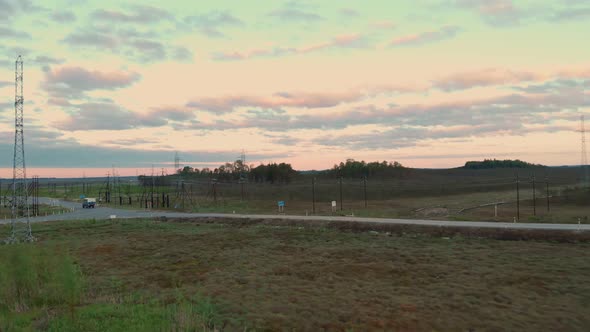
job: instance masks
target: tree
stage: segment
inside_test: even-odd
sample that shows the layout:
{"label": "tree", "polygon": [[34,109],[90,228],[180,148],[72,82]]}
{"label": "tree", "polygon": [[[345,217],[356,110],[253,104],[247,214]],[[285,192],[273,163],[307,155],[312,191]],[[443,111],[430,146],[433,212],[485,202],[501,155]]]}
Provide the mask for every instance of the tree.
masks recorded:
{"label": "tree", "polygon": [[544,165],[528,163],[517,159],[515,160],[504,160],[488,159],[484,159],[484,161],[470,161],[466,162],[463,168],[468,169],[481,169],[504,168],[523,168],[546,167]]}
{"label": "tree", "polygon": [[369,176],[401,176],[405,169],[399,162],[395,161],[392,163],[388,163],[387,161],[366,163],[365,161],[357,161],[353,159],[347,159],[346,162],[342,162],[334,165],[332,169],[328,171],[329,175],[337,177],[344,177],[351,178]]}

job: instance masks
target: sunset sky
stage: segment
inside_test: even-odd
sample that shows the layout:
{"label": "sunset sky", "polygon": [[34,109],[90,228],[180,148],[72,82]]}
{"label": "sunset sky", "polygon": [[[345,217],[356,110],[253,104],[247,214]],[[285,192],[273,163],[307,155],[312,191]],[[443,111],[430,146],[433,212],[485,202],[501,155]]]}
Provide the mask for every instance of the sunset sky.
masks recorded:
{"label": "sunset sky", "polygon": [[114,167],[122,175],[134,175],[154,168],[172,173],[175,151],[179,152],[183,164],[198,168],[215,166],[237,159],[244,149],[248,163],[289,162],[297,169],[324,169],[346,159],[400,161],[404,166],[432,168],[461,166],[466,161],[487,158],[509,158],[550,165],[580,164],[580,114],[590,113],[590,0],[543,1],[477,0],[414,0],[228,1],[46,1],[0,0],[0,159],[0,177],[11,176],[14,135],[14,60],[23,54],[25,91],[25,150],[29,176],[101,176]]}

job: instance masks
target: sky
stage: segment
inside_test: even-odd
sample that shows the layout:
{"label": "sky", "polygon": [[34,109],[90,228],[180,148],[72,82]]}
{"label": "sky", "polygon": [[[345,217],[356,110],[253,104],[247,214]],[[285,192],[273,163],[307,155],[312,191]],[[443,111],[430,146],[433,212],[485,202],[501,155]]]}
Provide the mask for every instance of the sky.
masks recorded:
{"label": "sky", "polygon": [[122,176],[155,171],[173,172],[175,152],[179,154],[182,166],[213,167],[238,159],[244,150],[248,164],[287,162],[299,170],[325,169],[349,158],[368,161],[397,161],[408,167],[437,168],[462,166],[466,161],[488,158],[517,159],[549,165],[575,165],[581,162],[580,115],[590,112],[590,0],[415,0],[227,1],[94,1],[74,0],[52,1],[0,0],[0,177],[11,177],[14,143],[14,71],[16,56],[23,55],[24,67],[25,154],[29,176],[103,176],[115,169]]}

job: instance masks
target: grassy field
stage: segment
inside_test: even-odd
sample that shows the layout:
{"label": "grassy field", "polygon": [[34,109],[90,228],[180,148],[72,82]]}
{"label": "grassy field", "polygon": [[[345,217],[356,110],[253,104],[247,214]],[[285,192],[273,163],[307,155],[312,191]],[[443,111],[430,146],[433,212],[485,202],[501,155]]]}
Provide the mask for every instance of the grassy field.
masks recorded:
{"label": "grassy field", "polygon": [[[340,185],[338,179],[321,178],[316,180],[313,193],[311,176],[302,176],[290,184],[248,183],[243,185],[236,183],[218,183],[214,186],[206,179],[185,179],[184,195],[179,195],[175,185],[167,186],[144,187],[129,181],[119,186],[111,185],[111,203],[99,202],[104,205],[122,208],[144,209],[147,201],[151,204],[150,192],[154,190],[154,208],[179,211],[204,212],[275,214],[278,212],[277,201],[286,201],[285,213],[295,215],[351,215],[369,217],[496,221],[513,221],[520,213],[519,222],[588,223],[590,214],[590,192],[579,187],[579,168],[566,168],[528,169],[494,169],[472,170],[459,169],[437,170],[407,169],[402,176],[384,179],[368,179],[366,187],[361,179],[344,179],[342,186],[342,205],[340,199]],[[81,195],[98,198],[104,193],[107,182],[80,183],[73,180],[61,183],[56,179],[51,183],[41,183],[40,195],[78,201]],[[518,214],[516,204],[517,198],[515,176],[516,171],[520,174],[519,190],[520,210]],[[162,194],[169,196],[170,207],[162,207]],[[337,201],[336,211],[332,212],[331,201]],[[488,204],[501,202],[496,213],[493,205]],[[536,176],[536,184],[534,192],[531,179]],[[549,198],[550,211],[547,210],[547,194]],[[533,209],[533,192],[536,198]],[[550,180],[547,187],[545,175]],[[311,197],[315,196],[315,207]],[[123,204],[119,204],[119,195]]]}
{"label": "grassy field", "polygon": [[[68,212],[68,209],[64,208],[60,206],[55,206],[40,204],[39,207],[38,216],[42,216],[56,214],[60,214]],[[0,219],[11,219],[12,215],[11,210],[9,206],[2,206],[0,209]],[[30,212],[30,216],[33,217],[35,216],[32,210]]]}
{"label": "grassy field", "polygon": [[[125,221],[83,221],[34,224],[33,231],[39,241],[33,244],[0,247],[0,330],[99,331],[283,330],[416,330],[489,331],[507,330],[530,331],[550,330],[585,331],[590,324],[590,243],[557,243],[537,241],[510,241],[457,237],[438,237],[409,233],[397,235],[380,232],[347,232],[325,227],[280,226],[259,224],[129,220]],[[8,226],[1,226],[0,235],[8,235]]]}

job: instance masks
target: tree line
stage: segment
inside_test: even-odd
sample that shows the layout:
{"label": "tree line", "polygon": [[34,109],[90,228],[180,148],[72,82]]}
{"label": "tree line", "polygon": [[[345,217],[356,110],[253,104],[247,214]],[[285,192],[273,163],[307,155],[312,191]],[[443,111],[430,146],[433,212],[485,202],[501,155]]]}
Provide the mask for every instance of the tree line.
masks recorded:
{"label": "tree line", "polygon": [[396,161],[392,162],[383,161],[381,162],[373,162],[357,161],[353,159],[347,159],[346,162],[340,162],[340,164],[335,164],[331,169],[324,172],[327,176],[332,177],[357,178],[368,177],[399,177],[407,174],[409,169],[405,168],[402,164]]}
{"label": "tree line", "polygon": [[[180,177],[184,180],[196,179],[221,182],[246,182],[278,184],[288,184],[295,180],[307,178],[311,176],[321,178],[399,178],[409,176],[413,169],[404,167],[400,162],[379,161],[369,162],[348,159],[335,165],[330,169],[321,171],[295,171],[290,163],[273,163],[261,164],[257,166],[244,164],[242,160],[237,160],[232,163],[226,163],[214,168],[207,167],[200,169],[187,166],[178,170],[175,175],[161,176],[139,176],[138,180],[144,185],[152,185],[161,186],[173,184]],[[469,161],[461,168],[466,169],[515,168],[547,167],[542,165],[529,163],[519,160],[506,160],[486,159],[482,161]]]}
{"label": "tree line", "polygon": [[242,160],[237,160],[232,163],[226,163],[216,168],[206,168],[200,169],[186,166],[176,172],[184,179],[206,178],[212,180],[222,182],[233,182],[237,181],[242,182],[271,183],[289,183],[299,176],[299,173],[293,169],[291,164],[285,163],[275,163],[261,164],[257,166],[244,164]]}
{"label": "tree line", "polygon": [[536,164],[530,163],[516,159],[517,160],[510,160],[484,159],[484,161],[470,161],[466,162],[462,168],[469,169],[482,169],[505,168],[528,168],[547,167],[540,164]]}

